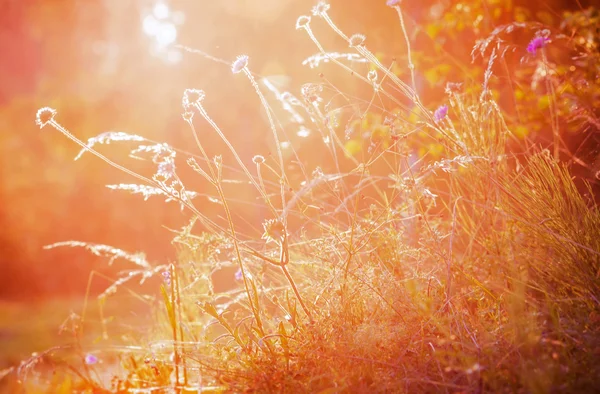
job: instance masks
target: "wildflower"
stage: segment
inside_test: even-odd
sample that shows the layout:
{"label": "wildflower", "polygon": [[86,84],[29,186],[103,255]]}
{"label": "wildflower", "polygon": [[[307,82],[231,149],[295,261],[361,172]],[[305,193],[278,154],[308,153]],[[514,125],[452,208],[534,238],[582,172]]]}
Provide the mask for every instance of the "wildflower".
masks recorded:
{"label": "wildflower", "polygon": [[252,160],[255,164],[261,164],[265,162],[265,158],[263,156],[259,155],[255,155]]}
{"label": "wildflower", "polygon": [[312,12],[314,16],[322,16],[329,10],[330,6],[327,2],[323,1],[320,1],[317,5],[312,8]]}
{"label": "wildflower", "polygon": [[435,112],[434,113],[434,120],[435,122],[439,122],[446,117],[448,110],[448,106],[444,104],[437,108]]}
{"label": "wildflower", "polygon": [[171,272],[168,270],[166,270],[162,272],[162,274],[163,278],[166,285],[169,286],[171,285]]}
{"label": "wildflower", "polygon": [[448,82],[446,85],[445,89],[445,93],[447,94],[458,93],[461,91],[462,87],[462,83]]}
{"label": "wildflower", "polygon": [[243,276],[241,269],[239,269],[235,272],[234,276],[235,280],[240,281],[242,280]]}
{"label": "wildflower", "polygon": [[321,84],[309,83],[305,83],[301,88],[301,92],[305,100],[311,103],[317,102],[321,101],[320,94],[323,90],[323,86]]}
{"label": "wildflower", "polygon": [[307,28],[310,22],[311,18],[308,16],[300,16],[297,20],[296,25],[296,29]]}
{"label": "wildflower", "polygon": [[231,68],[233,73],[240,73],[243,69],[247,67],[248,63],[248,56],[246,55],[241,55],[236,58],[236,59],[232,64]]}
{"label": "wildflower", "polygon": [[158,168],[156,174],[161,177],[164,178],[165,181],[175,176],[175,169],[176,169],[174,160],[171,159],[171,158],[167,158],[169,159],[163,161],[158,164]]}
{"label": "wildflower", "polygon": [[195,89],[185,89],[184,94],[182,100],[182,104],[185,110],[191,105],[201,102],[204,98],[205,94],[203,90]]}
{"label": "wildflower", "polygon": [[368,73],[367,78],[369,81],[373,83],[376,82],[378,77],[377,72],[376,70],[370,70]]}
{"label": "wildflower", "polygon": [[87,354],[85,357],[85,364],[89,365],[93,365],[97,363],[98,362],[98,358],[95,355],[91,354]]}
{"label": "wildflower", "polygon": [[40,126],[40,128],[43,128],[48,123],[53,121],[53,119],[57,112],[56,110],[48,107],[43,107],[38,110],[36,114],[36,124]]}
{"label": "wildflower", "polygon": [[186,109],[182,115],[183,119],[189,123],[190,122],[192,122],[193,117],[194,113],[191,111],[187,111]]}
{"label": "wildflower", "polygon": [[387,0],[386,5],[392,7],[399,5],[400,5],[401,1],[402,0]]}
{"label": "wildflower", "polygon": [[353,34],[349,39],[349,43],[351,47],[353,47],[362,46],[366,38],[364,35],[360,34]]}
{"label": "wildflower", "polygon": [[536,37],[530,41],[527,47],[527,52],[528,52],[533,55],[535,55],[538,49],[544,48],[545,44],[550,40],[546,37],[543,37],[539,36],[537,37]]}
{"label": "wildflower", "polygon": [[263,222],[263,227],[265,231],[263,235],[262,234],[262,239],[264,239],[268,242],[272,242],[279,243],[283,238],[285,234],[285,229],[284,224],[279,220],[275,219],[271,219]]}

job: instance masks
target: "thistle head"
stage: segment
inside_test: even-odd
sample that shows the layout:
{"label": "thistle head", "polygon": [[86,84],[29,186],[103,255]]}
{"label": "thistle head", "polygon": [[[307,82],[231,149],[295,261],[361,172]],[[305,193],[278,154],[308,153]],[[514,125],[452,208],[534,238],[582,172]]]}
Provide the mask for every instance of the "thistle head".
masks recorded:
{"label": "thistle head", "polygon": [[276,219],[270,219],[263,223],[264,232],[261,239],[265,239],[268,242],[280,243],[283,239],[286,233],[285,226],[280,220]]}
{"label": "thistle head", "polygon": [[186,112],[189,107],[190,106],[198,103],[198,104],[204,99],[205,95],[204,91],[203,90],[195,89],[185,89],[182,100],[182,104]]}
{"label": "thistle head", "polygon": [[160,177],[165,181],[169,180],[175,176],[176,169],[175,162],[172,158],[167,158],[166,160],[162,161],[158,164],[158,168],[156,174],[156,175]]}
{"label": "thistle head", "polygon": [[193,116],[194,116],[194,112],[190,111],[186,109],[182,115],[183,119],[187,122],[192,122]]}
{"label": "thistle head", "polygon": [[444,104],[437,108],[435,112],[434,113],[434,120],[435,122],[439,122],[445,118],[448,112],[448,106]]}
{"label": "thistle head", "polygon": [[239,55],[241,56],[237,56],[236,60],[232,63],[231,69],[234,74],[239,73],[247,67],[248,63],[248,56],[246,55]]}
{"label": "thistle head", "polygon": [[36,114],[36,124],[41,128],[42,128],[47,124],[53,121],[54,117],[55,116],[57,112],[56,110],[49,107],[43,107],[38,110]]}
{"label": "thistle head", "polygon": [[360,34],[353,34],[349,39],[349,43],[350,47],[354,47],[363,46],[366,38],[364,35]]}
{"label": "thistle head", "polygon": [[538,50],[544,47],[549,40],[550,42],[550,39],[546,37],[540,36],[533,38],[529,43],[527,47],[527,52],[533,55],[535,55],[537,51]]}
{"label": "thistle head", "polygon": [[330,6],[327,2],[323,1],[319,1],[319,3],[312,8],[312,14],[315,16],[324,16],[330,8]]}
{"label": "thistle head", "polygon": [[308,28],[311,18],[308,16],[300,16],[297,20],[296,25],[296,29],[307,28]]}

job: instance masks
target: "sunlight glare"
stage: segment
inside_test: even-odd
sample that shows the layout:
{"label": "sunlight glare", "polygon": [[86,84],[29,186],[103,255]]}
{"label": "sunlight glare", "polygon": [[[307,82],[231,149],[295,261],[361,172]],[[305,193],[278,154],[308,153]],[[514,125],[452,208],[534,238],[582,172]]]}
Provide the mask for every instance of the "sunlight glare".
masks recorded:
{"label": "sunlight glare", "polygon": [[160,58],[167,63],[172,64],[176,64],[180,62],[182,57],[181,53],[168,47],[176,42],[178,34],[177,25],[181,25],[184,20],[184,16],[182,12],[177,11],[173,12],[169,7],[167,3],[163,1],[157,1],[154,5],[143,17],[142,24],[143,32],[153,41],[149,52],[153,55]]}
{"label": "sunlight glare", "polygon": [[170,13],[169,7],[165,4],[161,2],[158,2],[154,7],[153,12],[154,16],[158,19],[166,19],[169,17]]}

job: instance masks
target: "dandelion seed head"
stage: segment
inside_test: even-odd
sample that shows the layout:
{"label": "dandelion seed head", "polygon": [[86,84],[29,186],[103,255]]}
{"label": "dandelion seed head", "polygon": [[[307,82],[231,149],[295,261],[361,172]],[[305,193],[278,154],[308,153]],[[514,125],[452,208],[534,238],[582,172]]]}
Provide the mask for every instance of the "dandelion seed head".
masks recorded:
{"label": "dandelion seed head", "polygon": [[234,74],[239,73],[248,66],[248,56],[246,55],[239,55],[233,63],[231,69]]}
{"label": "dandelion seed head", "polygon": [[330,8],[330,4],[324,1],[320,1],[317,5],[312,8],[312,14],[315,16],[323,16]]}
{"label": "dandelion seed head", "polygon": [[311,18],[308,16],[301,16],[297,19],[296,24],[296,29],[307,28],[310,22]]}
{"label": "dandelion seed head", "polygon": [[527,47],[527,52],[533,55],[535,55],[537,51],[538,50],[544,47],[549,40],[549,38],[540,36],[533,38],[529,43]]}
{"label": "dandelion seed head", "polygon": [[259,155],[255,155],[252,160],[255,164],[261,164],[265,162],[265,158],[263,156]]}
{"label": "dandelion seed head", "polygon": [[353,34],[349,39],[349,43],[351,47],[356,47],[361,46],[363,45],[366,38],[364,35],[360,34]]}
{"label": "dandelion seed head", "polygon": [[203,90],[195,89],[186,89],[184,92],[182,102],[183,107],[187,110],[189,106],[194,104],[199,103],[204,99],[205,95],[205,94]]}
{"label": "dandelion seed head", "polygon": [[448,110],[448,106],[444,104],[437,108],[435,112],[434,113],[434,120],[435,122],[439,122],[446,117]]}
{"label": "dandelion seed head", "polygon": [[43,107],[38,110],[36,114],[36,124],[41,128],[42,128],[47,124],[52,121],[57,112],[56,110],[49,107]]}

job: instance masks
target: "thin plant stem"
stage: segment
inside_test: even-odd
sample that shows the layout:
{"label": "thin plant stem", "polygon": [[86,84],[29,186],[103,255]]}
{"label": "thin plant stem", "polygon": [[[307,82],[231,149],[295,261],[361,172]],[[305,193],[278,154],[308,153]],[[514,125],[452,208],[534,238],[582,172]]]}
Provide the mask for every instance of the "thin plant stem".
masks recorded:
{"label": "thin plant stem", "polygon": [[315,321],[314,320],[307,306],[306,306],[292,277],[287,269],[287,267],[283,265],[281,265],[282,272],[283,272],[291,286],[293,291],[294,291],[295,295],[304,311],[309,319],[311,323]]}
{"label": "thin plant stem", "polygon": [[414,64],[412,61],[411,51],[411,47],[409,38],[405,24],[402,12],[400,5],[396,5],[395,8],[398,14],[402,31],[404,36],[407,47],[407,53],[408,67],[410,71],[413,90],[417,95],[417,93],[415,78],[415,72],[414,74],[415,68]]}
{"label": "thin plant stem", "polygon": [[[271,113],[270,109],[266,100],[254,78],[252,74],[247,67],[242,68],[244,72],[250,81],[260,99],[261,103],[264,108],[268,118],[270,127],[276,146],[279,161],[280,169],[280,191],[281,195],[282,207],[285,207],[286,204],[285,199],[285,168],[283,159],[283,155],[281,150],[281,146],[277,132]],[[284,216],[282,220],[285,226],[286,219]]]}
{"label": "thin plant stem", "polygon": [[[222,140],[223,140],[246,175],[255,188],[259,191],[263,198],[268,199],[268,197],[263,191],[259,185],[251,174],[246,166],[241,159],[239,155],[233,146],[216,123],[212,119],[208,114],[200,103],[196,102],[193,105],[217,133]],[[277,212],[273,213],[277,216]]]}

